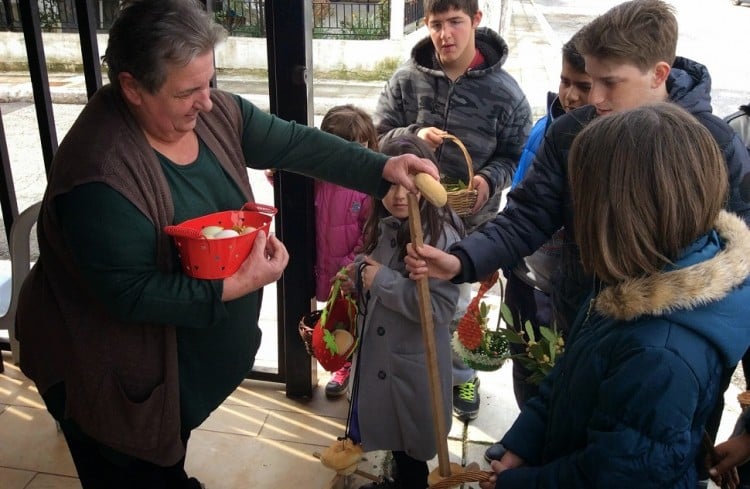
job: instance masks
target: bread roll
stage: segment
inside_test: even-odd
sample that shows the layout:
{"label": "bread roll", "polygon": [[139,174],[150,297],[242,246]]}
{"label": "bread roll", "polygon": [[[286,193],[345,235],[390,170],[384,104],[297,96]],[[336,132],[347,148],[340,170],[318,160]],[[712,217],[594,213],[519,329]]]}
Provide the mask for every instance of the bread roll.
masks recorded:
{"label": "bread roll", "polygon": [[433,205],[437,207],[443,207],[447,202],[447,192],[440,182],[434,179],[433,177],[426,173],[420,173],[414,176],[414,180],[415,184],[423,196]]}

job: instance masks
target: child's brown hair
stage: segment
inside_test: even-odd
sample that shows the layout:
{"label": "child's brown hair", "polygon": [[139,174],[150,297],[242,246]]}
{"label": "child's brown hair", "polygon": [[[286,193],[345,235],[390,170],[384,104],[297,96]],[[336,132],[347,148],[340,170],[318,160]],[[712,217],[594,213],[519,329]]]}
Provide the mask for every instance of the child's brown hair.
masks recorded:
{"label": "child's brown hair", "polygon": [[579,40],[581,35],[581,31],[579,31],[571,37],[562,47],[562,59],[566,62],[577,72],[581,74],[586,73],[585,68],[585,60],[578,50],[576,44]]}
{"label": "child's brown hair", "polygon": [[325,114],[320,126],[321,130],[333,134],[349,141],[364,143],[370,149],[375,150],[378,146],[378,142],[377,133],[372,119],[370,115],[362,109],[351,104],[346,104],[333,107]]}
{"label": "child's brown hair", "polygon": [[671,66],[675,61],[678,36],[678,24],[675,14],[674,7],[660,0],[633,0],[617,5],[593,20],[581,29],[576,46],[581,55],[603,60],[614,60],[635,65],[644,72],[660,61],[666,62]]}
{"label": "child's brown hair", "polygon": [[[455,228],[461,237],[465,234],[462,221],[449,206],[436,207],[428,203],[425,198],[420,198],[419,207],[425,243],[435,246],[444,232],[444,227],[448,224]],[[382,140],[379,151],[389,156],[398,156],[406,154],[412,154],[436,162],[434,152],[423,140],[413,134],[406,134]],[[389,215],[381,199],[375,199],[363,231],[363,246],[365,255],[371,253],[376,247],[379,237],[379,220]],[[400,249],[400,257],[405,257],[406,245],[410,240],[408,220],[404,220],[397,234],[397,245]]]}
{"label": "child's brown hair", "polygon": [[454,9],[462,11],[471,17],[472,17],[479,11],[478,0],[424,0],[424,10],[425,16],[432,14],[445,12],[451,9]]}
{"label": "child's brown hair", "polygon": [[681,250],[714,226],[714,222],[726,203],[728,189],[726,163],[711,133],[688,112],[673,103],[664,102],[597,118],[577,134],[570,151],[568,172],[573,205],[575,235],[584,269],[609,284],[659,271],[677,257]]}

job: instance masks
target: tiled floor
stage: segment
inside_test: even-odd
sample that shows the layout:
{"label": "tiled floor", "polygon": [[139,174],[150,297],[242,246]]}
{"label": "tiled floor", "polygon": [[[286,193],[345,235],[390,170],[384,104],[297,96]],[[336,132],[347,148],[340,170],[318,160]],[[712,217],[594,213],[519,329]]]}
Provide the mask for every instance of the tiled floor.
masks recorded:
{"label": "tiled floor", "polygon": [[[344,430],[348,405],[346,399],[328,400],[322,391],[329,375],[321,370],[319,385],[310,401],[303,402],[287,398],[281,384],[247,380],[193,433],[189,445],[186,465],[189,473],[204,482],[209,489],[296,487],[321,488],[356,488],[368,481],[356,475],[332,484],[335,474],[320,463],[312,454],[329,446]],[[13,365],[8,352],[3,352],[6,374],[0,374],[0,489],[73,489],[80,488],[64,439],[46,410],[33,384]],[[479,417],[467,425],[453,418],[448,443],[450,460],[464,465],[475,460],[486,470],[483,453],[487,446],[505,431],[518,412],[513,399],[510,364],[498,371],[480,374],[482,403]],[[358,469],[377,475],[381,475],[382,453],[369,453]],[[264,336],[264,347],[257,358],[260,363],[267,363],[275,338]],[[262,312],[261,325],[265,331],[272,331],[272,317]],[[275,304],[269,299],[262,310],[275,311]],[[430,463],[437,468],[437,458]],[[479,486],[466,483],[465,488]]]}
{"label": "tiled floor", "polygon": [[[186,466],[189,474],[198,478],[210,489],[297,487],[335,489],[357,488],[368,481],[356,475],[338,479],[313,456],[313,452],[325,450],[344,430],[348,405],[345,398],[326,400],[323,390],[329,374],[320,370],[320,383],[311,400],[304,402],[287,398],[281,384],[247,380],[193,433],[188,450]],[[63,437],[47,412],[34,386],[13,364],[9,352],[2,352],[6,372],[0,375],[0,489],[79,489],[80,485]],[[447,442],[450,461],[465,465],[476,461],[484,470],[489,468],[483,458],[483,451],[506,431],[518,413],[513,396],[510,363],[497,371],[480,373],[481,407],[479,417],[468,424],[453,419]],[[726,407],[718,439],[726,439],[739,412],[736,395],[740,392],[733,384],[725,395]],[[266,333],[274,331],[275,294],[268,291],[261,314],[261,326]],[[382,474],[383,453],[367,453],[358,469],[376,475]],[[263,366],[274,362],[275,338],[267,333],[256,361]],[[495,286],[486,297],[489,304],[498,304],[499,287]],[[463,488],[478,488],[478,484],[464,484]],[[492,325],[498,309],[494,307],[491,318]],[[438,464],[435,458],[431,463],[433,470]]]}

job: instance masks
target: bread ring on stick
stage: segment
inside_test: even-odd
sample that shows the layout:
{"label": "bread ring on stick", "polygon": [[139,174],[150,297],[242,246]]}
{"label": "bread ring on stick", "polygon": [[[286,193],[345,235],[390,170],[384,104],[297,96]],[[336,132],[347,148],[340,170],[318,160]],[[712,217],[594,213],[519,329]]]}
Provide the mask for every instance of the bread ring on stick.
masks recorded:
{"label": "bread ring on stick", "polygon": [[443,207],[447,202],[447,193],[442,184],[427,173],[417,173],[414,178],[414,182],[421,193],[431,204],[437,207]]}
{"label": "bread ring on stick", "polygon": [[363,452],[361,446],[353,443],[351,439],[347,438],[343,440],[338,440],[322,452],[320,458],[322,464],[342,475],[347,475],[353,473],[356,469],[358,464],[362,457]]}

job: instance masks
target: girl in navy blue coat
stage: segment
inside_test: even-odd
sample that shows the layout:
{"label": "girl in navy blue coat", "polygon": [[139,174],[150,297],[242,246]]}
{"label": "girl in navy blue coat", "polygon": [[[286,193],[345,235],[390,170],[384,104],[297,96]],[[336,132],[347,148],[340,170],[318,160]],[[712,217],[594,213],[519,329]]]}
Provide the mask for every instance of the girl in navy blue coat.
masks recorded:
{"label": "girl in navy blue coat", "polygon": [[727,196],[726,164],[708,129],[674,103],[659,103],[596,119],[577,136],[570,151],[568,174],[577,242],[585,271],[596,277],[594,291],[578,314],[568,338],[567,351],[541,385],[539,395],[529,400],[501,442],[508,450],[501,461],[491,464],[496,475],[481,488],[695,488],[697,483],[696,459],[706,421],[737,363],[750,343],[750,280],[750,232],[741,219],[722,210]]}

